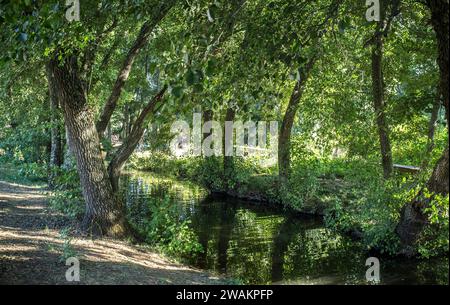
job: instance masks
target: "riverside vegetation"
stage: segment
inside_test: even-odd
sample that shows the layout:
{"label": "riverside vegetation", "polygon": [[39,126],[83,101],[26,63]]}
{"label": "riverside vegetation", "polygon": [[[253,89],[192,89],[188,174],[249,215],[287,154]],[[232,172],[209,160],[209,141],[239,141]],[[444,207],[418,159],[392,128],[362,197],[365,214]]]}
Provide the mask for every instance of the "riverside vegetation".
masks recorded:
{"label": "riverside vegetation", "polygon": [[[146,244],[184,262],[205,250],[190,221],[183,217],[172,197],[150,196],[139,206],[127,204],[126,170],[146,171],[195,184],[205,192],[282,210],[286,213],[314,215],[322,219],[327,229],[350,237],[369,252],[382,256],[425,260],[449,255],[448,117],[448,0],[380,0],[380,21],[367,21],[365,1],[328,0],[312,1],[261,0],[211,1],[89,1],[80,6],[80,21],[66,20],[64,1],[7,1],[0,4],[0,87],[0,156],[2,180],[36,182],[47,185],[51,193],[50,208],[69,217],[76,234],[122,239]],[[191,119],[194,113],[201,113],[204,121],[279,121],[276,165],[264,166],[259,155],[174,157],[170,150],[172,122]]]}

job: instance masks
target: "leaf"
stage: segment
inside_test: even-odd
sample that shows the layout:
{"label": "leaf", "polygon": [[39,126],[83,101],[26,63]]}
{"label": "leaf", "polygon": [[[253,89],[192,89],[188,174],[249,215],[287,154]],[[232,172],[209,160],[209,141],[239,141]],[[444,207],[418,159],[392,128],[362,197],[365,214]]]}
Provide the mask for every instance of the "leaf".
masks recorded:
{"label": "leaf", "polygon": [[24,42],[28,39],[28,35],[25,33],[20,33],[19,38],[20,41]]}
{"label": "leaf", "polygon": [[338,24],[338,26],[340,33],[344,33],[347,28],[349,27],[349,23],[347,19],[343,19],[345,20],[340,20]]}
{"label": "leaf", "polygon": [[186,72],[185,79],[188,86],[192,86],[198,83],[203,79],[203,75],[202,71],[198,70],[192,70],[190,69]]}
{"label": "leaf", "polygon": [[194,85],[195,81],[195,77],[194,72],[190,69],[186,72],[185,77],[185,79],[188,86],[190,86]]}
{"label": "leaf", "polygon": [[210,61],[209,59],[207,66],[205,70],[205,74],[209,77],[213,76],[216,70],[216,61],[212,59]]}
{"label": "leaf", "polygon": [[177,98],[180,98],[183,94],[183,88],[180,86],[176,86],[171,89],[171,93]]}
{"label": "leaf", "polygon": [[195,84],[193,88],[193,90],[195,93],[199,93],[203,91],[203,85],[201,84]]}

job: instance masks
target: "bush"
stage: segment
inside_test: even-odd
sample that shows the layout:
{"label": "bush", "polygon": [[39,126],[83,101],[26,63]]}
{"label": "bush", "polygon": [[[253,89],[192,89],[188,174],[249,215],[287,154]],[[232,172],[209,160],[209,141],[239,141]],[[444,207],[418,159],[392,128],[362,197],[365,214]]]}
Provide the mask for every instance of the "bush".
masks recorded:
{"label": "bush", "polygon": [[37,163],[21,163],[19,167],[18,173],[19,175],[28,179],[32,181],[46,181],[47,179],[47,170],[45,165]]}
{"label": "bush", "polygon": [[188,258],[196,253],[204,251],[199,243],[196,235],[190,227],[190,221],[182,220],[180,206],[173,202],[168,196],[162,199],[156,198],[149,198],[144,208],[139,205],[135,207],[131,206],[128,211],[128,216],[131,224],[146,238],[146,242],[157,247],[169,255],[184,259]]}
{"label": "bush", "polygon": [[75,168],[64,169],[54,168],[55,174],[54,189],[50,196],[49,203],[50,208],[54,210],[62,213],[72,218],[77,219],[81,218],[85,210],[84,201],[81,190],[78,173]]}
{"label": "bush", "polygon": [[[223,159],[215,157],[205,159],[201,157],[177,159],[169,157],[161,153],[155,153],[142,157],[134,157],[134,168],[147,169],[181,178],[187,178],[204,186],[212,191],[230,191],[239,196],[276,203],[297,211],[308,213],[323,215],[327,227],[343,232],[358,233],[367,248],[376,249],[382,253],[395,254],[399,249],[399,240],[395,232],[402,206],[413,199],[423,183],[419,183],[420,177],[395,175],[389,180],[384,180],[377,160],[367,159],[321,158],[303,155],[302,158],[294,158],[292,165],[292,174],[287,182],[280,183],[275,168],[262,168],[251,158],[234,158],[234,170],[232,175],[223,173]],[[448,198],[436,197],[432,200],[429,210],[431,224],[420,237],[418,244],[419,253],[426,258],[448,252]]]}
{"label": "bush", "polygon": [[424,257],[430,257],[448,253],[449,249],[449,197],[448,195],[444,197],[439,195],[433,196],[425,191],[426,195],[430,200],[429,206],[426,210],[429,216],[430,225],[426,228],[419,238],[418,245],[418,252]]}

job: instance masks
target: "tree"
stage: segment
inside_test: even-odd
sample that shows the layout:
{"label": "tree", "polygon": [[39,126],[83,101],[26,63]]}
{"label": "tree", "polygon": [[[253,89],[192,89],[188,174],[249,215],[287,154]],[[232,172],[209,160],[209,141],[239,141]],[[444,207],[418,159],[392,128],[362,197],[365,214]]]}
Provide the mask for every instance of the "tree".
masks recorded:
{"label": "tree", "polygon": [[379,137],[381,153],[382,165],[385,178],[389,178],[393,169],[393,165],[391,143],[389,136],[389,128],[386,120],[385,109],[384,84],[383,67],[383,36],[387,36],[391,25],[392,19],[399,13],[398,6],[398,1],[394,1],[391,10],[391,14],[388,18],[386,14],[387,6],[386,4],[382,9],[382,18],[377,24],[376,30],[371,42],[373,45],[371,59],[372,71],[373,105],[374,107]]}
{"label": "tree", "polygon": [[[436,164],[430,177],[424,187],[418,193],[412,201],[404,205],[401,211],[401,217],[399,223],[396,228],[396,232],[400,239],[402,246],[401,252],[408,256],[413,256],[417,252],[415,244],[420,234],[429,223],[428,215],[426,209],[429,205],[436,195],[448,196],[449,192],[449,148],[447,144],[442,155]],[[437,60],[440,72],[440,86],[443,97],[447,120],[447,129],[449,116],[448,112],[449,96],[448,90],[449,70],[449,61],[448,57],[449,47],[449,35],[448,31],[449,21],[449,3],[445,0],[429,0],[425,3],[431,12],[432,24],[435,32],[438,45],[438,56]],[[432,194],[427,196],[427,191]]]}
{"label": "tree", "polygon": [[299,75],[299,79],[297,80],[290,98],[288,106],[283,118],[278,141],[278,156],[279,176],[286,179],[289,175],[290,169],[290,151],[291,147],[290,142],[292,128],[302,95],[305,88],[306,82],[310,74],[316,60],[315,56],[310,59],[304,68],[300,68]]}
{"label": "tree", "polygon": [[297,75],[297,79],[288,104],[285,114],[284,114],[278,140],[278,159],[279,175],[282,179],[289,177],[290,171],[290,151],[291,147],[290,142],[292,128],[296,114],[298,110],[300,101],[304,92],[306,83],[317,59],[321,51],[320,47],[322,36],[326,33],[328,24],[334,18],[336,18],[339,10],[340,1],[332,1],[326,8],[325,12],[320,16],[316,23],[305,29],[306,37],[301,37],[306,43],[300,44],[301,49],[305,49],[309,46],[311,49],[308,54],[301,54],[301,64],[298,68]]}
{"label": "tree", "polygon": [[[223,165],[224,176],[226,183],[226,188],[228,189],[230,188],[227,182],[234,177],[234,159],[232,155],[228,155],[227,152],[227,148],[229,149],[233,147],[233,137],[232,135],[230,139],[227,139],[232,141],[227,142],[226,133],[226,128],[224,125],[223,135],[223,139],[224,145],[223,150],[224,154]],[[235,118],[236,113],[234,109],[230,106],[227,107],[225,118],[225,122],[233,122]],[[232,148],[230,154],[234,152],[233,151]]]}
{"label": "tree", "polygon": [[128,234],[124,211],[120,201],[113,192],[107,172],[103,162],[99,138],[94,123],[93,115],[87,102],[82,81],[78,74],[78,64],[76,56],[66,57],[62,62],[56,56],[48,64],[50,85],[55,92],[58,100],[61,104],[66,125],[68,130],[69,142],[71,146],[71,150],[75,157],[86,207],[85,215],[81,227],[83,231],[99,234],[108,234],[116,236],[124,236]]}
{"label": "tree", "polygon": [[[60,114],[60,109],[58,101],[57,94],[54,89],[54,88],[49,86],[50,111],[51,115],[51,137],[50,164],[49,166],[50,170],[49,185],[51,189],[54,183],[55,175],[55,168],[59,168],[63,163],[63,142],[61,121]],[[47,71],[47,82],[50,78],[50,71]]]}
{"label": "tree", "polygon": [[149,102],[141,112],[138,117],[134,122],[130,134],[125,138],[124,142],[114,154],[110,162],[108,167],[108,171],[111,182],[112,187],[114,192],[119,192],[119,181],[121,170],[125,163],[129,158],[135,149],[143,135],[145,130],[146,126],[147,117],[154,112],[155,109],[159,102],[162,100],[167,88],[165,85]]}
{"label": "tree", "polygon": [[[124,208],[111,182],[115,180],[115,176],[111,178],[105,166],[100,140],[119,99],[121,92],[130,73],[133,62],[141,49],[145,46],[154,28],[177,2],[173,0],[169,1],[160,1],[132,6],[122,6],[118,1],[108,5],[103,2],[99,4],[93,3],[86,5],[82,21],[68,24],[63,13],[54,3],[22,3],[18,6],[5,6],[6,17],[10,21],[6,29],[13,33],[17,23],[21,24],[24,32],[19,33],[19,41],[8,40],[9,54],[39,55],[39,51],[44,52],[49,57],[47,65],[50,92],[54,102],[60,105],[64,118],[71,152],[75,158],[86,205],[85,215],[81,227],[82,231],[117,236],[123,236],[129,233],[129,227],[125,219]],[[130,25],[134,26],[135,21],[129,22],[128,17],[146,12],[147,19],[143,23],[140,31],[134,43],[129,50],[120,70],[100,118],[99,129],[95,125],[95,114],[92,103],[87,100],[92,89],[91,76],[95,69],[96,60],[100,47],[114,31],[118,25],[125,27]],[[110,173],[117,173],[136,146],[137,137],[142,136],[142,127],[154,106],[153,101],[138,117],[130,137],[113,160]],[[30,36],[44,38],[27,41]],[[42,14],[48,19],[34,17]],[[107,61],[108,53],[106,53],[102,62]],[[154,99],[159,100],[163,95],[159,95]],[[55,36],[55,28],[59,34]]]}

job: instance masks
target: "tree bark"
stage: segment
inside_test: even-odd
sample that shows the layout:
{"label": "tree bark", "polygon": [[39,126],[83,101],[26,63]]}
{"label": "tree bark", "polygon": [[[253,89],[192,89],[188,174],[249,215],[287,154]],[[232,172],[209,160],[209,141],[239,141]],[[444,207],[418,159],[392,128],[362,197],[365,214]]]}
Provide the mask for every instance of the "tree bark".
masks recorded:
{"label": "tree bark", "polygon": [[144,23],[133,45],[128,52],[126,57],[119,72],[110,95],[104,107],[96,126],[98,133],[102,136],[115,109],[123,88],[129,76],[134,61],[141,50],[148,42],[150,35],[158,24],[175,4],[177,0],[166,0],[161,2],[160,8],[156,10],[158,13],[150,20]]}
{"label": "tree bark", "polygon": [[[231,143],[226,143],[226,136],[225,127],[224,125],[223,137],[223,141],[224,145],[223,149],[224,155],[223,164],[225,183],[225,187],[227,191],[229,188],[228,181],[233,178],[234,172],[234,161],[233,156],[228,156],[225,154],[226,150],[226,147],[231,145],[232,148],[233,144],[233,134],[231,137]],[[225,121],[234,121],[235,116],[235,112],[233,108],[229,107],[226,112]]]}
{"label": "tree bark", "polygon": [[164,87],[154,96],[141,112],[139,116],[134,123],[130,133],[116,153],[113,156],[108,167],[108,171],[113,191],[116,192],[119,190],[119,181],[121,170],[123,166],[135,149],[142,137],[144,133],[146,127],[144,123],[149,115],[153,113],[156,105],[163,97],[166,91],[167,87]]}
{"label": "tree bark", "polygon": [[[429,199],[424,196],[424,189],[422,189],[413,200],[402,208],[400,221],[396,228],[396,232],[400,239],[402,248],[401,253],[411,257],[416,254],[415,244],[419,235],[429,223],[425,210],[428,207],[433,195]],[[436,36],[438,44],[438,62],[440,73],[440,89],[443,96],[445,110],[448,124],[449,113],[448,108],[448,99],[449,63],[448,59],[449,51],[449,34],[448,30],[449,24],[449,5],[448,1],[442,0],[427,0],[427,6],[430,8],[432,16],[432,23]],[[425,187],[432,193],[444,196],[448,196],[449,190],[449,148],[448,144],[441,157],[438,161]]]}
{"label": "tree bark", "polygon": [[76,56],[66,57],[61,63],[55,55],[48,64],[50,86],[55,89],[58,101],[60,102],[68,133],[70,148],[76,160],[83,195],[86,205],[85,215],[81,225],[81,231],[101,235],[108,235],[122,237],[128,234],[128,226],[122,204],[114,194],[107,173],[101,153],[99,137],[94,124],[93,115],[88,105],[82,82],[78,75],[77,60]]}
{"label": "tree bark", "polygon": [[447,126],[449,126],[449,55],[449,0],[427,0],[427,5],[431,12],[431,23],[436,34],[438,49],[438,56],[437,60],[440,72],[440,90],[443,98],[443,102],[446,112]]}
{"label": "tree bark", "polygon": [[421,165],[421,169],[423,170],[427,168],[429,164],[431,152],[433,151],[434,147],[434,138],[435,134],[436,124],[438,117],[439,112],[441,105],[441,94],[439,89],[438,87],[438,92],[434,102],[429,123],[428,126],[427,143],[425,152],[423,160]]}
{"label": "tree bark", "polygon": [[[209,109],[205,109],[203,113],[203,124],[205,123],[213,120],[213,111]],[[203,133],[202,142],[203,144],[203,141],[210,135],[207,133]],[[203,126],[202,129],[203,131]]]}
{"label": "tree bark", "polygon": [[[410,203],[405,204],[400,213],[401,217],[399,223],[396,228],[396,232],[400,239],[401,243],[401,248],[400,253],[410,257],[415,255],[416,253],[415,243],[423,230],[429,223],[428,216],[425,212],[425,208],[427,208],[434,195],[428,198],[424,195],[425,189],[422,189]],[[429,180],[426,185],[427,190],[433,194],[448,195],[449,191],[449,150],[448,145],[443,154],[437,163]]]}
{"label": "tree bark", "polygon": [[373,103],[375,112],[381,151],[381,158],[384,176],[385,178],[389,178],[393,170],[393,164],[391,146],[388,131],[388,125],[386,121],[384,95],[384,85],[382,68],[383,48],[383,44],[382,35],[379,27],[375,36],[375,42],[372,51],[372,77],[373,99]]}
{"label": "tree bark", "polygon": [[279,135],[278,142],[278,156],[279,176],[284,179],[289,177],[290,171],[290,140],[292,128],[296,113],[299,107],[299,103],[303,94],[305,85],[316,60],[316,57],[314,57],[309,60],[304,69],[300,70],[300,79],[296,83],[293,91],[291,95],[289,103],[283,119]]}
{"label": "tree bark", "polygon": [[[60,115],[60,109],[55,90],[50,85],[49,88],[50,107],[51,115],[51,143],[50,162],[50,166],[55,167],[60,167],[63,161],[62,140],[61,128],[60,123],[61,118]],[[47,78],[48,80],[48,74]]]}

